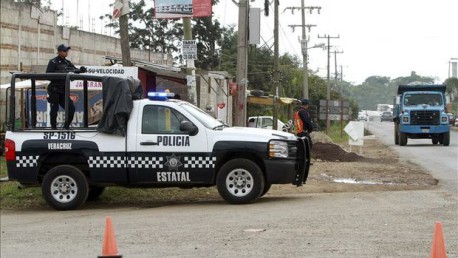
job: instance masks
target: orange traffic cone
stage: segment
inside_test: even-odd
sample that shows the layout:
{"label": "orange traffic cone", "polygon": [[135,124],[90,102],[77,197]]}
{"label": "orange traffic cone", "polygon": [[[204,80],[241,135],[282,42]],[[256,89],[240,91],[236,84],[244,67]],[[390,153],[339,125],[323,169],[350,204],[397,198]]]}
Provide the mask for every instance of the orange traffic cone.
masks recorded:
{"label": "orange traffic cone", "polygon": [[106,224],[103,243],[102,251],[102,255],[97,257],[102,258],[112,257],[115,258],[122,258],[122,255],[119,255],[118,252],[114,231],[112,223],[111,217],[107,216],[106,219]]}
{"label": "orange traffic cone", "polygon": [[446,258],[446,250],[445,243],[443,235],[442,223],[438,221],[435,222],[435,223],[433,239],[432,247],[430,255],[430,258]]}

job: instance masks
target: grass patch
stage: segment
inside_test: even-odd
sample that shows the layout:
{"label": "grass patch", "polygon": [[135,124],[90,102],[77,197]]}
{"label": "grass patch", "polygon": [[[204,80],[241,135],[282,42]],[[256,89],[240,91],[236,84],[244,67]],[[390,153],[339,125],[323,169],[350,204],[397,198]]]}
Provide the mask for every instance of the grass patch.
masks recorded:
{"label": "grass patch", "polygon": [[205,200],[222,200],[217,192],[216,187],[184,189],[176,188],[149,188],[141,189],[117,187],[108,187],[96,202],[97,205],[126,206],[148,207],[170,202],[195,202]]}
{"label": "grass patch", "polygon": [[47,206],[42,196],[41,192],[41,188],[37,187],[33,187],[24,189],[18,189],[18,183],[14,182],[4,182],[0,184],[0,202],[2,210],[13,209],[37,208]]}
{"label": "grass patch", "polygon": [[[343,130],[348,123],[344,123],[342,126],[342,130],[340,123],[331,123],[329,132],[327,135],[331,138],[334,143],[339,144],[343,144],[348,143],[348,141],[350,138],[348,134]],[[364,136],[368,135],[372,135],[371,134],[365,127],[364,129]]]}
{"label": "grass patch", "polygon": [[349,139],[349,137],[347,133],[343,130],[345,128],[346,124],[344,123],[341,129],[341,125],[340,122],[338,123],[331,123],[330,128],[330,129],[327,135],[331,138],[334,143],[339,144],[347,143]]}
{"label": "grass patch", "polygon": [[2,156],[0,156],[0,178],[6,177],[7,176],[6,163],[5,158],[2,154]]}
{"label": "grass patch", "polygon": [[[101,196],[95,201],[90,201],[85,204],[90,208],[98,208],[118,206],[127,207],[131,206],[140,207],[152,207],[162,205],[165,203],[174,202],[178,203],[187,202],[195,202],[205,200],[222,200],[217,192],[216,187],[184,189],[176,188],[135,188],[113,187],[107,187]],[[23,189],[18,189],[18,182],[5,182],[0,184],[0,210],[7,210],[44,209],[49,208],[42,196],[41,187],[31,187]]]}
{"label": "grass patch", "polygon": [[[215,187],[205,188],[182,189],[176,188],[141,188],[107,187],[103,194],[95,201],[86,202],[86,206],[93,208],[114,207],[118,206],[127,207],[131,206],[140,207],[152,207],[171,202],[195,202],[205,200],[221,200]],[[32,187],[24,189],[17,189],[17,182],[8,182],[0,185],[1,194],[0,196],[1,210],[7,210],[38,209],[49,208],[42,196],[40,187]]]}

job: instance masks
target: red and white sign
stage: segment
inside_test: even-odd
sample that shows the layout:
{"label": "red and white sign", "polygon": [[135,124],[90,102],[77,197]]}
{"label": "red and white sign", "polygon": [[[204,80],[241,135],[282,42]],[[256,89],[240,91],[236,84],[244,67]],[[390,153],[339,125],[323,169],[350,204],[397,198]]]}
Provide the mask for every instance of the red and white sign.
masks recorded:
{"label": "red and white sign", "polygon": [[204,17],[208,17],[212,16],[212,1],[210,0],[193,0],[193,17],[196,18]]}
{"label": "red and white sign", "polygon": [[121,0],[116,0],[113,5],[113,9],[112,18],[115,19],[119,18],[121,15],[121,10],[123,5]]}

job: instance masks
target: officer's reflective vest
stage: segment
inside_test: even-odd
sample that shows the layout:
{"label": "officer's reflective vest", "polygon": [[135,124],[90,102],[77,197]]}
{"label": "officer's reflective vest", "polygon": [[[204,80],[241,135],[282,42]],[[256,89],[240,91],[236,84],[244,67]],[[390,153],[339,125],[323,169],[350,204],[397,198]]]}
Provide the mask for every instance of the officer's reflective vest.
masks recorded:
{"label": "officer's reflective vest", "polygon": [[303,122],[299,115],[299,111],[296,111],[294,115],[294,122],[296,134],[299,134],[303,132]]}

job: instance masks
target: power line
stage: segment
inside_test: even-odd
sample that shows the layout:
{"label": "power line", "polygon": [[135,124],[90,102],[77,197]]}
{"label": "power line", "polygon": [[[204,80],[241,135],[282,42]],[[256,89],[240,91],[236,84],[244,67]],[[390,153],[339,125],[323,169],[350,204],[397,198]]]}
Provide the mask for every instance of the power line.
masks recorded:
{"label": "power line", "polygon": [[327,63],[327,89],[326,108],[326,132],[329,132],[330,123],[328,111],[329,110],[328,105],[328,103],[330,99],[330,50],[331,46],[330,43],[330,39],[337,39],[341,37],[339,36],[334,36],[326,35],[322,36],[318,35],[318,38],[327,38],[327,50],[328,54]]}
{"label": "power line", "polygon": [[287,7],[284,11],[290,9],[292,14],[294,14],[294,10],[301,10],[302,18],[302,24],[300,25],[288,25],[293,29],[293,33],[296,27],[301,27],[302,29],[302,38],[301,42],[303,61],[303,88],[302,97],[304,98],[308,98],[308,66],[307,45],[307,39],[306,32],[305,28],[307,27],[309,33],[312,26],[313,27],[317,25],[307,25],[305,22],[305,10],[309,10],[310,14],[312,14],[314,10],[317,10],[319,15],[320,13],[321,7],[317,6],[309,6],[305,7],[304,0],[302,0],[301,3],[301,7]]}

